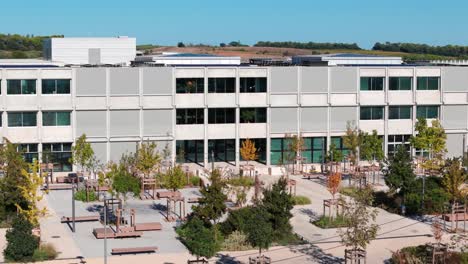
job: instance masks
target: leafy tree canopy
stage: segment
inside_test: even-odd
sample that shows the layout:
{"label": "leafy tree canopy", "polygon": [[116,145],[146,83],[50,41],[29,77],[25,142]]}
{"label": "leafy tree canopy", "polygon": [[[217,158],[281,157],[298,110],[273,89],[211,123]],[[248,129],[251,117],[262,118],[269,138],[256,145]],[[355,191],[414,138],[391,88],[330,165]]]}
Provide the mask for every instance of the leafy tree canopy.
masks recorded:
{"label": "leafy tree canopy", "polygon": [[385,182],[393,192],[400,190],[399,191],[403,196],[411,191],[411,187],[415,181],[416,177],[413,171],[412,166],[411,160],[407,151],[403,146],[399,146],[393,158],[388,161],[388,166],[386,170],[384,170]]}
{"label": "leafy tree canopy", "polygon": [[211,173],[210,177],[211,185],[205,187],[200,190],[202,196],[199,201],[199,205],[193,208],[195,215],[199,217],[206,222],[210,222],[211,221],[216,222],[226,211],[226,207],[225,202],[227,198],[226,194],[224,194],[224,190],[226,186],[225,182],[222,180],[221,175],[219,170],[215,169]]}
{"label": "leafy tree canopy", "polygon": [[207,227],[203,221],[199,217],[193,216],[177,230],[177,232],[183,242],[187,247],[191,254],[196,256],[197,260],[201,257],[210,258],[214,256],[220,249],[220,245],[219,240],[215,239],[215,234],[214,230],[212,226]]}

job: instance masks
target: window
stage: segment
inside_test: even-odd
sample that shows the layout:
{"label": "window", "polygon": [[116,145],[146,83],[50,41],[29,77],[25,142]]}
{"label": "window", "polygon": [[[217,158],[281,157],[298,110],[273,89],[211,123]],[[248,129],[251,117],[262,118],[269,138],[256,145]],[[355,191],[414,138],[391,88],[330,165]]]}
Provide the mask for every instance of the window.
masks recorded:
{"label": "window", "polygon": [[36,126],[37,124],[37,112],[9,112],[8,115],[8,126],[11,127],[25,127]]}
{"label": "window", "polygon": [[412,106],[390,106],[389,109],[389,119],[411,119],[412,117]]}
{"label": "window", "polygon": [[383,119],[383,116],[384,108],[380,106],[376,106],[378,107],[361,107],[360,110],[360,120],[379,120]]}
{"label": "window", "polygon": [[292,143],[292,139],[290,138],[272,138],[271,141],[271,155],[270,153],[271,160],[271,164],[276,165],[290,164],[293,163],[295,158],[296,154],[291,151],[290,150],[290,146]]}
{"label": "window", "polygon": [[204,124],[204,109],[202,108],[196,108],[192,109],[176,109],[176,123],[177,125],[196,124]]}
{"label": "window", "polygon": [[440,84],[440,77],[417,77],[417,90],[439,90]]}
{"label": "window", "polygon": [[324,137],[317,137],[315,138],[304,138],[304,148],[302,152],[303,159],[304,157],[305,159],[305,163],[323,163],[325,159],[326,151],[326,138]]}
{"label": "window", "polygon": [[208,81],[208,92],[211,93],[235,93],[235,78],[209,78]]}
{"label": "window", "polygon": [[439,106],[417,106],[417,111],[416,115],[417,118],[434,119],[438,118],[439,114]]}
{"label": "window", "polygon": [[208,123],[211,124],[220,124],[235,123],[235,109],[233,108],[210,108],[212,109],[208,109]]}
{"label": "window", "polygon": [[38,144],[18,144],[17,147],[17,151],[21,153],[22,153],[23,156],[25,161],[29,163],[31,163],[36,160],[38,160]]}
{"label": "window", "polygon": [[176,93],[204,93],[204,78],[177,78],[176,81]]}
{"label": "window", "polygon": [[428,150],[420,149],[415,149],[415,156],[427,158],[429,158],[429,152]]}
{"label": "window", "polygon": [[15,95],[22,94],[36,94],[36,80],[7,80],[7,94]]}
{"label": "window", "polygon": [[70,159],[72,155],[72,143],[44,143],[43,146],[42,158],[42,162],[49,163],[54,163],[54,172],[68,172],[72,171],[72,164],[70,163]]}
{"label": "window", "polygon": [[42,114],[43,126],[70,126],[70,116],[71,112],[43,112]]}
{"label": "window", "polygon": [[267,89],[267,79],[265,78],[240,78],[240,93],[265,93]]}
{"label": "window", "polygon": [[204,141],[202,140],[177,140],[176,143],[176,152],[177,162],[182,163],[195,163],[202,164],[204,161]]}
{"label": "window", "polygon": [[407,151],[409,154],[410,150],[410,139],[411,135],[388,135],[388,141],[387,145],[388,149],[388,156],[394,156],[399,146],[403,146]]}
{"label": "window", "polygon": [[360,80],[360,90],[363,91],[382,91],[384,88],[384,77],[361,77]]}
{"label": "window", "polygon": [[[266,139],[264,138],[252,138],[248,140],[252,141],[254,143],[257,150],[257,157],[256,161],[261,163],[266,164]],[[247,139],[240,139],[239,145],[239,149],[243,147],[242,146],[243,142]],[[241,154],[240,156],[240,160],[243,161],[244,161]]]}
{"label": "window", "polygon": [[266,117],[266,108],[241,108],[240,111],[240,123],[266,123],[267,118]]}
{"label": "window", "polygon": [[413,78],[411,77],[390,77],[389,80],[389,90],[412,90],[412,84]]}
{"label": "window", "polygon": [[336,150],[339,152],[340,152],[344,155],[342,156],[345,157],[349,154],[349,150],[345,147],[342,137],[331,137],[331,144],[329,145],[334,145]]}
{"label": "window", "polygon": [[70,94],[70,80],[68,79],[43,79],[42,82],[42,94]]}
{"label": "window", "polygon": [[221,161],[226,162],[235,161],[235,139],[219,139],[217,140],[208,140],[208,158],[209,162],[212,162],[214,157],[214,161]]}

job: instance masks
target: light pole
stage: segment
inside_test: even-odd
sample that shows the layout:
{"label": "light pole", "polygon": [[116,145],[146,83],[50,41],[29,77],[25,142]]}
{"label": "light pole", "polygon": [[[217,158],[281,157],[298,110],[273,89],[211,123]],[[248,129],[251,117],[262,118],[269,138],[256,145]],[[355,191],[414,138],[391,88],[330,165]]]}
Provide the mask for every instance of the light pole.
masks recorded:
{"label": "light pole", "polygon": [[107,264],[107,204],[104,199],[104,264]]}
{"label": "light pole", "polygon": [[75,192],[75,180],[77,179],[77,175],[74,173],[70,173],[69,176],[72,182],[72,217],[72,230],[74,234],[76,230],[75,225],[75,198],[74,200]]}

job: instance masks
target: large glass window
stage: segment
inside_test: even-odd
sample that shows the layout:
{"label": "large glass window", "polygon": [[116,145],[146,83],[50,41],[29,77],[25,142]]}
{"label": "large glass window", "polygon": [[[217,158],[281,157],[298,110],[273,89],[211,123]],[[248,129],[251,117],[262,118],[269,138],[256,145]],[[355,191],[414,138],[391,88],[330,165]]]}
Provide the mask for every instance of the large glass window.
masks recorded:
{"label": "large glass window", "polygon": [[360,90],[363,91],[380,91],[384,90],[384,81],[385,77],[361,77],[360,80]]}
{"label": "large glass window", "polygon": [[22,153],[23,156],[25,161],[29,163],[31,163],[34,161],[38,160],[38,145],[37,143],[35,144],[18,144],[17,147],[17,151],[21,153]]}
{"label": "large glass window", "polygon": [[267,78],[240,78],[240,93],[265,93],[267,89]]}
{"label": "large glass window", "polygon": [[275,165],[279,165],[292,164],[294,161],[296,154],[291,151],[290,152],[292,142],[291,138],[272,138],[271,141],[271,152],[270,156],[271,160],[271,164]]}
{"label": "large glass window", "polygon": [[345,157],[349,154],[349,150],[345,147],[342,137],[331,137],[331,140],[330,145],[334,145],[336,150],[339,152],[340,152],[344,155],[342,156]]}
{"label": "large glass window", "polygon": [[412,117],[412,106],[390,106],[389,109],[389,119],[411,119]]}
{"label": "large glass window", "polygon": [[7,80],[7,94],[13,95],[26,94],[36,94],[36,80]]}
{"label": "large glass window", "polygon": [[323,163],[325,159],[326,149],[326,138],[324,137],[317,137],[315,138],[304,138],[304,148],[302,152],[303,159],[304,157],[305,159],[305,163]]}
{"label": "large glass window", "polygon": [[42,94],[70,94],[70,80],[68,79],[42,79]]}
{"label": "large glass window", "polygon": [[11,127],[24,127],[37,126],[37,112],[8,112],[8,126]]}
{"label": "large glass window", "polygon": [[417,77],[417,90],[439,90],[440,84],[440,77]]}
{"label": "large glass window", "polygon": [[266,123],[267,118],[266,115],[266,108],[241,108],[240,111],[240,123]]}
{"label": "large glass window", "polygon": [[195,108],[191,109],[176,109],[176,124],[178,125],[193,124],[204,124],[204,109],[202,108]]}
{"label": "large glass window", "polygon": [[361,107],[360,110],[360,120],[379,120],[383,119],[384,107],[380,106],[375,106],[371,107]]}
{"label": "large glass window", "polygon": [[209,78],[208,81],[208,92],[211,93],[235,93],[235,78]]}
{"label": "large glass window", "polygon": [[177,162],[182,163],[194,163],[203,164],[204,160],[204,141],[202,140],[177,140],[176,143],[176,152]]}
{"label": "large glass window", "polygon": [[233,108],[212,108],[208,109],[208,123],[211,124],[220,124],[235,123],[235,109]]}
{"label": "large glass window", "polygon": [[418,118],[433,119],[437,119],[439,116],[439,106],[433,106],[427,105],[429,106],[417,106],[417,110],[416,117]]}
{"label": "large glass window", "polygon": [[[248,139],[251,141],[255,144],[255,148],[257,149],[257,155],[258,153],[257,159],[256,161],[261,163],[266,164],[266,139],[264,138],[256,138],[252,139]],[[241,148],[243,143],[246,139],[240,139],[240,144],[239,149]],[[240,156],[240,160],[243,160],[242,156]]]}
{"label": "large glass window", "polygon": [[208,140],[208,154],[209,162],[212,162],[214,157],[214,161],[221,161],[228,162],[235,161],[235,139],[220,139],[218,140]]}
{"label": "large glass window", "polygon": [[42,114],[43,126],[70,126],[71,120],[70,122],[70,118],[71,112],[43,112]]}
{"label": "large glass window", "polygon": [[204,93],[204,78],[177,78],[176,81],[176,93]]}
{"label": "large glass window", "polygon": [[411,77],[390,77],[389,80],[389,90],[412,90],[412,84],[413,78]]}
{"label": "large glass window", "polygon": [[72,171],[72,164],[70,163],[70,159],[72,156],[72,143],[44,143],[43,146],[42,158],[42,162],[47,163],[54,163],[54,172],[67,172]]}
{"label": "large glass window", "polygon": [[403,146],[407,151],[409,154],[410,150],[410,139],[411,135],[388,135],[388,141],[387,145],[388,149],[388,156],[390,157],[394,156],[399,146]]}

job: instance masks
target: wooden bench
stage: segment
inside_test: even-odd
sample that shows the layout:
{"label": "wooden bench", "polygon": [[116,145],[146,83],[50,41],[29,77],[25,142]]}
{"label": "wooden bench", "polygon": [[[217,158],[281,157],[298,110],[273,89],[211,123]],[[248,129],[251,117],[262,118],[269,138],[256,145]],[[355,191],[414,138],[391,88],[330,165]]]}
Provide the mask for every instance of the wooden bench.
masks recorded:
{"label": "wooden bench", "polygon": [[200,199],[200,197],[195,197],[193,198],[188,198],[187,202],[190,203],[198,203]]}
{"label": "wooden bench", "polygon": [[455,214],[445,214],[443,215],[443,219],[446,221],[459,221],[468,220],[468,214],[465,214],[465,217],[463,213],[457,213]]}
{"label": "wooden bench", "polygon": [[179,196],[181,196],[181,193],[177,191],[178,192],[168,191],[160,191],[156,193],[156,194],[158,198],[158,199],[165,198],[169,198]]}
{"label": "wooden bench", "polygon": [[[75,218],[75,222],[83,222],[98,221],[100,220],[100,216],[98,215],[93,215],[91,216],[76,216]],[[61,219],[61,223],[65,223],[72,222],[74,218],[70,217],[63,216]]]}
{"label": "wooden bench", "polygon": [[148,253],[153,253],[157,251],[158,249],[158,247],[133,247],[131,248],[113,248],[111,252],[112,255],[133,254]]}
{"label": "wooden bench", "polygon": [[107,228],[107,232],[105,234],[105,228],[94,228],[93,233],[97,239],[110,238],[108,239],[119,238],[127,238],[134,237],[132,238],[141,237],[143,233],[141,232],[135,232],[133,228],[128,232],[123,232],[115,233],[113,229],[109,228]]}
{"label": "wooden bench", "polygon": [[135,224],[134,229],[136,231],[157,231],[162,230],[162,224],[158,222],[147,222],[149,223],[145,223]]}
{"label": "wooden bench", "polygon": [[62,184],[58,183],[60,184],[49,184],[48,186],[46,185],[44,186],[44,190],[68,190],[72,189],[72,185],[70,184]]}

